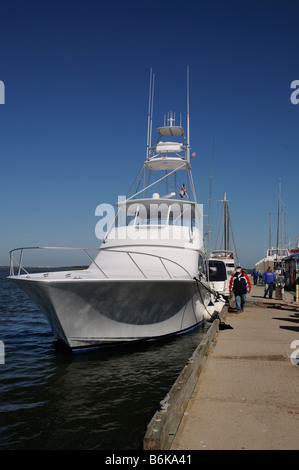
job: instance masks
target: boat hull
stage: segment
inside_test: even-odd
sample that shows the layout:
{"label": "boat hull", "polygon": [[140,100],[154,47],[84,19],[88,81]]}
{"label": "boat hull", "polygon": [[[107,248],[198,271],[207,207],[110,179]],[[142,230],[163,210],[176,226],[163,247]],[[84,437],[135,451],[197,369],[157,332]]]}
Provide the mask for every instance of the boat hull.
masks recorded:
{"label": "boat hull", "polygon": [[214,289],[216,291],[226,299],[228,298],[230,294],[229,287],[229,281],[227,280],[225,281],[220,281],[210,282],[212,289]]}
{"label": "boat hull", "polygon": [[78,280],[72,282],[68,280],[35,280],[21,276],[11,276],[12,280],[35,301],[45,315],[51,326],[52,332],[57,339],[61,340],[72,349],[80,349],[90,347],[98,347],[127,342],[157,339],[172,335],[183,333],[195,327],[205,319],[209,320],[221,307],[221,303],[216,307],[211,300],[211,293],[208,288],[201,283],[197,283],[193,280],[102,280]]}

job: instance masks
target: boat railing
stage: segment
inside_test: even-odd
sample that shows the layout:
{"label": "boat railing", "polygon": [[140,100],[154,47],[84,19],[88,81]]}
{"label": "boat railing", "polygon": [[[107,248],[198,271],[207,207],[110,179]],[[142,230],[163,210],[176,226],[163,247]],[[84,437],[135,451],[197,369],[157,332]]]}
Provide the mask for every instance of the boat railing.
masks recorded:
{"label": "boat railing", "polygon": [[[10,258],[10,276],[15,276],[15,270],[16,268],[18,277],[23,272],[29,276],[31,275],[22,264],[23,262],[23,258],[24,250],[78,250],[84,253],[96,268],[102,273],[105,278],[109,279],[109,275],[105,272],[88,252],[91,251],[113,252],[119,255],[123,253],[126,254],[138,269],[144,278],[148,279],[148,277],[134,258],[134,255],[139,255],[148,256],[159,259],[160,263],[171,280],[173,277],[167,268],[165,262],[171,263],[182,269],[191,280],[193,278],[187,269],[179,263],[168,258],[150,253],[129,250],[103,249],[98,248],[54,247],[22,247],[14,249],[9,252]],[[19,259],[17,260],[15,255],[19,251]]]}
{"label": "boat railing", "polygon": [[[15,275],[15,269],[17,269],[17,275],[19,275],[23,272],[29,275],[29,273],[22,264],[23,262],[23,258],[24,250],[77,250],[83,252],[88,257],[90,261],[94,262],[93,258],[89,255],[88,251],[99,251],[99,248],[84,248],[78,247],[80,248],[74,247],[23,247],[19,248],[15,248],[9,252],[10,258],[10,274],[11,276]],[[18,261],[15,256],[15,255],[18,252],[20,252]]]}

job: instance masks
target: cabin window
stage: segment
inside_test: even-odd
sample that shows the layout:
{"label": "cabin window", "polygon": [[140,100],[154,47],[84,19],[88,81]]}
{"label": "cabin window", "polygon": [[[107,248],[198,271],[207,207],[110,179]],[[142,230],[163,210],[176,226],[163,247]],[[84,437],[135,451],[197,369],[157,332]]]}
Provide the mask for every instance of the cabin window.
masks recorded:
{"label": "cabin window", "polygon": [[190,227],[191,231],[198,224],[196,217],[194,204],[188,204],[184,203],[182,204],[174,202],[170,204],[164,202],[150,204],[148,200],[147,200],[145,205],[141,202],[129,204],[120,208],[117,215],[115,225],[116,227],[127,226],[143,227],[146,226],[158,226],[162,227],[168,225],[173,226]]}
{"label": "cabin window", "polygon": [[204,260],[202,256],[200,255],[199,254],[198,261],[198,268],[200,272],[202,272],[204,267]]}
{"label": "cabin window", "polygon": [[209,260],[209,280],[213,282],[221,281],[225,281],[227,278],[226,269],[225,264],[221,261],[213,260]]}

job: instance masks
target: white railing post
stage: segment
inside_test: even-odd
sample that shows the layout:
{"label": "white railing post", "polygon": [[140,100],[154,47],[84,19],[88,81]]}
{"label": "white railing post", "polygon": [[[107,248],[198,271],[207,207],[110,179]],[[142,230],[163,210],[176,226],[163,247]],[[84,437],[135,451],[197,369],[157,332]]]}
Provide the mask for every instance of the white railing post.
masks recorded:
{"label": "white railing post", "polygon": [[18,275],[20,275],[22,261],[23,255],[23,249],[22,247],[19,260]]}

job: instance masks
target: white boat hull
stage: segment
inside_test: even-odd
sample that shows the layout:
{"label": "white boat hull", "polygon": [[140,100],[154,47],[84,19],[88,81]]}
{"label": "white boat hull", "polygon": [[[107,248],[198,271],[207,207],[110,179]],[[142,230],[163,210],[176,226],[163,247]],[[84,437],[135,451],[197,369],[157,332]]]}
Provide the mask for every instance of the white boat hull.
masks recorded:
{"label": "white boat hull", "polygon": [[220,281],[210,282],[212,289],[219,293],[221,295],[226,298],[229,297],[230,293],[229,288],[229,281],[227,280],[225,281]]}
{"label": "white boat hull", "polygon": [[53,334],[57,339],[61,340],[73,350],[136,341],[159,339],[169,335],[184,333],[200,324],[204,319],[208,320],[222,309],[224,302],[211,302],[211,293],[205,285],[191,280],[120,280],[85,280],[79,279],[74,282],[67,280],[36,280],[32,277],[28,279],[24,276],[10,276],[12,280],[35,301],[45,315],[51,326]]}

